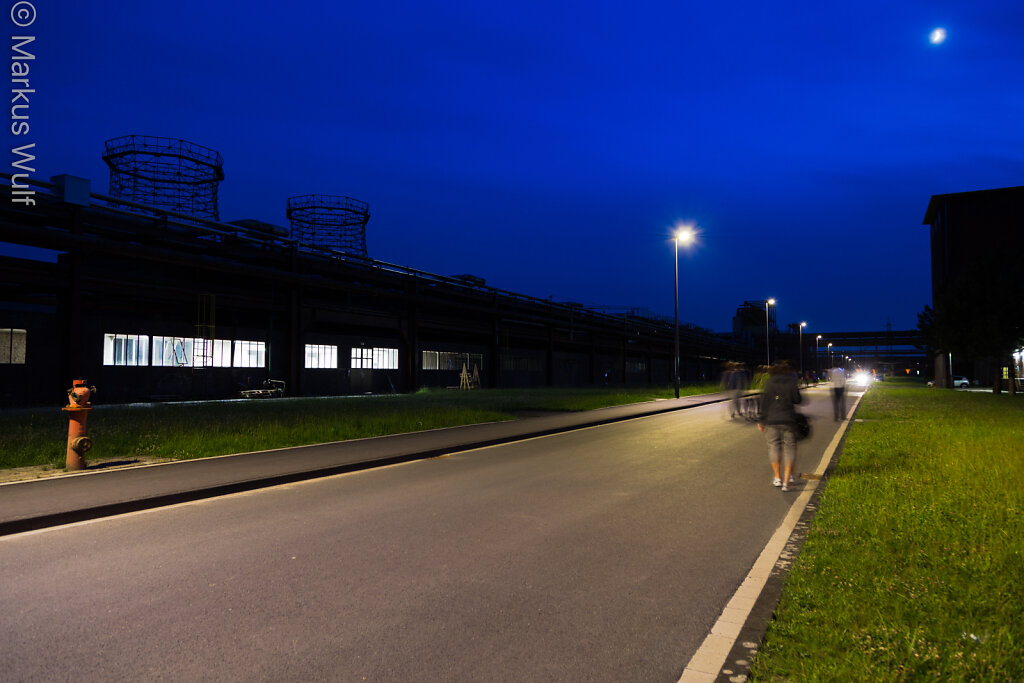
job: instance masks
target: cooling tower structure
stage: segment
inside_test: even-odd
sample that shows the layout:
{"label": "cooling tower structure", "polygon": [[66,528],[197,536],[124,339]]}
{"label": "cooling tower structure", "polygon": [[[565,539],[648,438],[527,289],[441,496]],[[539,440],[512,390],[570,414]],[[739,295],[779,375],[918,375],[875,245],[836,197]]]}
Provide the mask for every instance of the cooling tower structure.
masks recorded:
{"label": "cooling tower structure", "polygon": [[103,158],[110,170],[110,195],[115,197],[214,221],[219,221],[218,196],[218,185],[224,178],[222,156],[214,150],[184,140],[140,135],[131,135],[106,140]]}
{"label": "cooling tower structure", "polygon": [[292,238],[303,244],[318,248],[331,249],[366,258],[367,254],[365,230],[369,217],[368,204],[350,197],[312,194],[289,198],[287,202],[287,216],[290,222]]}

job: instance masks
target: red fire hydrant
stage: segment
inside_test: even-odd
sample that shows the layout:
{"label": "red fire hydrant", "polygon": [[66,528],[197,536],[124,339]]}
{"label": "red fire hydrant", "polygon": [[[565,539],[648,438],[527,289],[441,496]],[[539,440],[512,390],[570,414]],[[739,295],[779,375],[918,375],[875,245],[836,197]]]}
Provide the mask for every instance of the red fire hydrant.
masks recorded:
{"label": "red fire hydrant", "polygon": [[61,409],[69,413],[69,425],[67,445],[66,464],[66,470],[80,470],[86,468],[85,453],[92,448],[92,441],[86,434],[86,426],[88,411],[92,409],[90,399],[96,391],[96,387],[87,387],[85,380],[73,380],[73,387],[67,391],[69,403]]}

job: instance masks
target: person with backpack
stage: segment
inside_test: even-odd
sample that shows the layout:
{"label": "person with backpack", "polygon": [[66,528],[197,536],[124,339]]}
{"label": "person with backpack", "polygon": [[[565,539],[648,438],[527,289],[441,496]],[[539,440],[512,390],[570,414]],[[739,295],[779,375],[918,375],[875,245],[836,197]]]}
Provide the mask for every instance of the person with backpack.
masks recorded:
{"label": "person with backpack", "polygon": [[790,486],[795,483],[793,473],[796,463],[798,433],[797,428],[798,418],[795,406],[803,402],[793,368],[785,361],[778,361],[769,368],[769,377],[764,386],[761,404],[761,413],[757,428],[766,435],[769,448],[769,458],[774,475],[773,484],[783,491],[788,491]]}

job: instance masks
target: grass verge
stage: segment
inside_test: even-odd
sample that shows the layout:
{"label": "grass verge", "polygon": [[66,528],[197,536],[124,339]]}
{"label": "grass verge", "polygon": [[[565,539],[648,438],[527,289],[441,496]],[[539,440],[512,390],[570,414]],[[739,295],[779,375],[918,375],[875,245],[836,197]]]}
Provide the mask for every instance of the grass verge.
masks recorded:
{"label": "grass verge", "polygon": [[[579,411],[673,397],[672,387],[624,389],[560,389],[484,390],[465,392],[438,390],[399,395],[241,401],[137,406],[111,406],[94,409],[88,417],[88,432],[94,443],[89,459],[152,457],[187,459],[417,431],[445,427],[513,419],[521,413]],[[57,408],[0,414],[0,469],[44,465],[64,467],[68,416]],[[681,388],[681,396],[718,391],[717,385],[704,384]]]}
{"label": "grass verge", "polygon": [[1024,493],[1024,401],[1008,397],[930,389],[909,384],[887,382],[872,389],[863,400],[856,416],[864,421],[851,427],[839,462],[821,496],[818,512],[751,672],[753,681],[1024,681]]}

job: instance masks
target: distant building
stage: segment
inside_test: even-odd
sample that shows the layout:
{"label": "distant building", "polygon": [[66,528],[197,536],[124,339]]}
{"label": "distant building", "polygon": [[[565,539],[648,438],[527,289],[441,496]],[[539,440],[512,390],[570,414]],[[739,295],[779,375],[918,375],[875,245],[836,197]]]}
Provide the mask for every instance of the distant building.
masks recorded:
{"label": "distant building", "polygon": [[[933,307],[941,308],[943,298],[970,297],[974,300],[965,305],[985,303],[992,297],[999,299],[1003,292],[967,291],[963,285],[965,277],[972,277],[980,288],[996,286],[984,284],[1000,282],[998,278],[976,278],[977,273],[1009,273],[1014,268],[1019,268],[1024,255],[1024,186],[937,195],[931,197],[922,223],[930,226],[931,262]],[[969,379],[987,382],[1001,372],[1006,380],[1016,375],[1018,385],[1024,369],[1021,365],[1023,352],[1019,348],[1011,362],[1010,358],[951,358],[947,350],[941,350],[935,358],[935,375],[938,386],[948,386],[951,374],[970,374]],[[1024,301],[1011,302],[1009,308],[1020,309]],[[998,325],[1001,313],[992,316],[994,325]]]}
{"label": "distant building", "polygon": [[[99,389],[102,402],[193,400],[266,395],[317,396],[415,391],[421,388],[641,385],[671,385],[676,336],[671,322],[630,312],[614,315],[575,304],[559,303],[490,287],[480,275],[443,276],[366,258],[333,244],[322,244],[253,218],[225,223],[91,192],[89,180],[64,175],[52,183],[33,180],[36,205],[27,210],[8,199],[0,202],[0,407],[63,403],[71,380],[83,378]],[[692,326],[679,326],[680,371],[683,381],[714,381],[724,361],[752,361],[747,348]]]}

